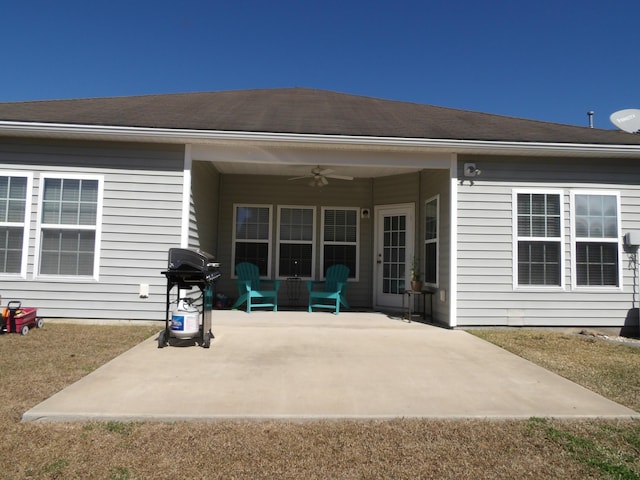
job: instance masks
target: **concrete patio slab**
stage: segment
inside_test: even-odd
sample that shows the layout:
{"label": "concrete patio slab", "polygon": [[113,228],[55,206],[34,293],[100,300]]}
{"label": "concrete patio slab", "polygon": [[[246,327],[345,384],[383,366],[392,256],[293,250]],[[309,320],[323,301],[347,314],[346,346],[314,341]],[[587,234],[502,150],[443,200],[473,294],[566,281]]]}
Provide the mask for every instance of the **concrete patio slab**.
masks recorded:
{"label": "concrete patio slab", "polygon": [[392,317],[381,313],[345,313],[267,312],[214,311],[213,339],[210,350],[195,346],[170,346],[159,350],[155,337],[143,342],[25,413],[24,421],[141,420],[293,419],[387,418],[527,418],[532,416],[576,418],[587,417],[640,417],[637,413],[463,331],[445,329]]}

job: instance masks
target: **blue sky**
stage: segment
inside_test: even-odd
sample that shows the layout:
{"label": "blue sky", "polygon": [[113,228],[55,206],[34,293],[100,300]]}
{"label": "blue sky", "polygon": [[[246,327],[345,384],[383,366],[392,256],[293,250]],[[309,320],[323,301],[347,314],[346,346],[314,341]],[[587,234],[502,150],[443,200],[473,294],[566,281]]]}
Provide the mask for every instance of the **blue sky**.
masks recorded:
{"label": "blue sky", "polygon": [[0,41],[1,49],[0,102],[299,86],[584,126],[588,124],[587,110],[595,110],[595,127],[613,129],[608,115],[623,108],[640,108],[640,2],[636,0],[425,0],[421,1],[343,0],[304,1],[212,0],[154,0],[66,1],[23,0],[4,2],[0,9]]}

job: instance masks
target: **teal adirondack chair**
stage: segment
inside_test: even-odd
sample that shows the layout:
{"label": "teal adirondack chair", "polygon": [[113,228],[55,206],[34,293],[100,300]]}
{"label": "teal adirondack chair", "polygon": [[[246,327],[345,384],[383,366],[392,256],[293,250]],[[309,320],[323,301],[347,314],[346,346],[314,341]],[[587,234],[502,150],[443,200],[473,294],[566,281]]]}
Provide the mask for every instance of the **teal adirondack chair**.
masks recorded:
{"label": "teal adirondack chair", "polygon": [[[239,297],[232,307],[237,308],[241,305],[246,302],[246,309],[247,313],[251,313],[252,308],[261,307],[272,307],[275,313],[277,310],[278,292],[280,285],[280,280],[261,280],[258,266],[248,262],[243,262],[236,265],[236,273],[238,277],[236,281],[239,293]],[[263,289],[265,284],[272,284],[272,290],[267,290]]]}
{"label": "teal adirondack chair", "polygon": [[[346,266],[339,263],[328,268],[325,277],[325,281],[308,281],[307,286],[309,293],[309,302],[308,311],[312,312],[314,308],[320,308],[334,310],[336,315],[340,313],[340,304],[345,308],[350,308],[346,299],[347,282],[350,269]],[[323,286],[322,290],[316,290],[315,288],[321,285]]]}

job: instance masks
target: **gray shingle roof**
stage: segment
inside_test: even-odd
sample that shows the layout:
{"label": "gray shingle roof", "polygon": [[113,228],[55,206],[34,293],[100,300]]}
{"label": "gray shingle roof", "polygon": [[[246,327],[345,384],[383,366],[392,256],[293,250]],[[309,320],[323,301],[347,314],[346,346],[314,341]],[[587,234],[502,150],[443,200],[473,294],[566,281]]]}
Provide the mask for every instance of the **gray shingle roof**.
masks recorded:
{"label": "gray shingle roof", "polygon": [[427,105],[381,99],[306,88],[285,88],[101,98],[25,102],[0,103],[0,120],[9,121],[179,129],[386,137],[433,139],[596,144],[640,145],[640,136],[614,130],[593,129]]}

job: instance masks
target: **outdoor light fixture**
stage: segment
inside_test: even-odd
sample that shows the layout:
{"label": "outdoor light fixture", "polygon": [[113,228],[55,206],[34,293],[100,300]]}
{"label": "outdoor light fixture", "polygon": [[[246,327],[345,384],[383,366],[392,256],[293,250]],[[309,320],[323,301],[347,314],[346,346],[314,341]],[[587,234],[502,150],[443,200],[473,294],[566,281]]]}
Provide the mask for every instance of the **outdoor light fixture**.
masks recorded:
{"label": "outdoor light fixture", "polygon": [[481,170],[477,168],[475,163],[465,163],[464,166],[464,176],[467,177],[475,177],[481,175]]}
{"label": "outdoor light fixture", "polygon": [[314,187],[322,187],[328,184],[328,183],[327,179],[323,176],[316,176],[312,178],[313,179],[309,182],[309,186]]}

